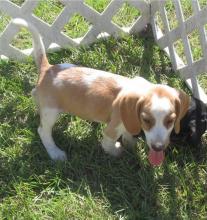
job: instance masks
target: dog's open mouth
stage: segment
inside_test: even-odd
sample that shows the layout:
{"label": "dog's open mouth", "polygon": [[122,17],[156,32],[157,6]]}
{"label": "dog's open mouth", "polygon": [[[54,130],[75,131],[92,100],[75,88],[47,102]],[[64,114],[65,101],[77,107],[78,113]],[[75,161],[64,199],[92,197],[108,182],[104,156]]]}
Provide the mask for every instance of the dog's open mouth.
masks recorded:
{"label": "dog's open mouth", "polygon": [[164,152],[163,150],[159,151],[156,151],[152,149],[150,149],[148,155],[148,159],[151,165],[156,166],[157,166],[161,165],[164,160],[165,156]]}

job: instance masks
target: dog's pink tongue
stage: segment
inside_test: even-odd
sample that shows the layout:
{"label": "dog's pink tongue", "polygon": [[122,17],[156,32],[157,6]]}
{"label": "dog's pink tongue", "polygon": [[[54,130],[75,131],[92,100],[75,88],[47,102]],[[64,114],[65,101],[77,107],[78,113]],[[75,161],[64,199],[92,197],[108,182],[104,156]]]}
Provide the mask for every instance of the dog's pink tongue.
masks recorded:
{"label": "dog's pink tongue", "polygon": [[164,151],[155,151],[152,149],[150,149],[148,156],[149,161],[151,165],[156,166],[157,166],[161,165],[164,159],[165,155],[164,156]]}

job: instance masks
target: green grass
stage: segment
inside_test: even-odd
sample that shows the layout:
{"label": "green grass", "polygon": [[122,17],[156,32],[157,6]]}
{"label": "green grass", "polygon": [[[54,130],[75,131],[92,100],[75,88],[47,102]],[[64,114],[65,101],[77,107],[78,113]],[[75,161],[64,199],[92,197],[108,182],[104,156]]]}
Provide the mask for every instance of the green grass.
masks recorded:
{"label": "green grass", "polygon": [[91,24],[87,21],[84,17],[77,13],[75,13],[69,20],[67,24],[64,27],[62,31],[64,34],[72,38],[77,38],[82,37],[86,34],[89,29]]}
{"label": "green grass", "polygon": [[[171,145],[166,153],[165,163],[161,167],[153,168],[147,163],[147,152],[148,148],[145,141],[141,139],[138,140],[136,150],[126,151],[120,159],[113,158],[105,154],[100,147],[101,133],[103,125],[91,123],[66,114],[61,116],[54,128],[54,137],[57,145],[66,151],[69,159],[64,163],[55,163],[50,160],[37,134],[37,129],[39,122],[39,117],[35,109],[30,93],[37,80],[37,71],[32,56],[24,62],[0,60],[0,192],[0,219],[113,219],[199,219],[206,219],[207,213],[207,136],[203,138],[202,145],[195,148],[181,144],[177,146]],[[168,84],[176,88],[181,88],[188,92],[184,83],[172,69],[169,59],[165,55],[155,44],[150,34],[146,34],[142,37],[134,36],[124,37],[118,40],[111,38],[99,41],[88,47],[64,50],[48,55],[51,64],[68,62],[109,71],[126,76],[142,76],[153,82]],[[86,1],[101,12],[105,6],[101,0],[100,5],[94,1]],[[199,80],[206,86],[206,75],[202,75]]]}
{"label": "green grass", "polygon": [[84,3],[88,5],[100,13],[102,13],[111,1],[112,0],[99,0],[97,4],[97,1],[93,0],[85,0]]}
{"label": "green grass", "polygon": [[36,8],[35,7],[34,13],[36,16],[40,18],[44,21],[49,24],[52,24],[58,15],[60,14],[64,7],[65,6],[58,1],[54,0],[41,0]]}
{"label": "green grass", "polygon": [[112,21],[121,27],[127,27],[132,25],[135,21],[141,14],[137,9],[131,6],[127,3],[124,3],[122,6],[114,16],[113,15]]}
{"label": "green grass", "polygon": [[0,11],[0,35],[2,33],[8,24],[11,19],[10,16],[9,16],[6,14]]}

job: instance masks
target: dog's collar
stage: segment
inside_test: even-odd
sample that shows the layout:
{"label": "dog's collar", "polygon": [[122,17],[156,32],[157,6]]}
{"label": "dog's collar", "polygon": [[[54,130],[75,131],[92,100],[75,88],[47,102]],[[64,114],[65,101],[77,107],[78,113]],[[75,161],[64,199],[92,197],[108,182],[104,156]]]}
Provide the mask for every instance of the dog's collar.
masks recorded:
{"label": "dog's collar", "polygon": [[68,63],[60,63],[62,64],[58,64],[58,65],[61,69],[62,70],[68,69],[72,67],[76,67],[76,65]]}
{"label": "dog's collar", "polygon": [[137,138],[141,136],[144,136],[144,133],[142,129],[141,132],[135,135],[132,136],[135,138]]}

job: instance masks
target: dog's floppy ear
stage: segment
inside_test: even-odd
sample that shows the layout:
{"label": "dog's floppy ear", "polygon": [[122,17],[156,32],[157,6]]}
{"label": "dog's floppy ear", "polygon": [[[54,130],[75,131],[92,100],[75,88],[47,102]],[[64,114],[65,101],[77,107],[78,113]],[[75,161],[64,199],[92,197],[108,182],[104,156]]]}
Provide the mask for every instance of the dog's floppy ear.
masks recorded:
{"label": "dog's floppy ear", "polygon": [[184,117],[188,110],[190,102],[190,97],[184,92],[180,90],[178,92],[178,97],[175,101],[175,108],[177,117],[176,118],[174,129],[175,129],[175,133],[178,134],[180,131],[180,122],[183,117]]}
{"label": "dog's floppy ear", "polygon": [[119,103],[119,107],[121,119],[127,131],[133,135],[139,134],[141,130],[140,117],[140,110],[142,102],[143,99],[138,95],[133,93],[129,93],[131,94],[127,94],[121,97],[120,98]]}

